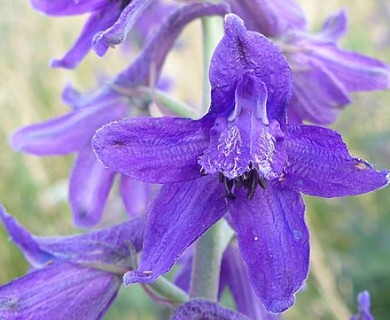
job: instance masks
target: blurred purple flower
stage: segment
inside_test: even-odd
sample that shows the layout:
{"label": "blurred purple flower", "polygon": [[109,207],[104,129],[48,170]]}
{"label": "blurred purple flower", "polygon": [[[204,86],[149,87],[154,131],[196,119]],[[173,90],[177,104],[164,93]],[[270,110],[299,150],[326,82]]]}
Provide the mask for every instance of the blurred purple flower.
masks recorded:
{"label": "blurred purple flower", "polygon": [[351,317],[350,320],[374,320],[374,318],[371,314],[370,309],[371,304],[370,301],[370,296],[368,292],[366,291],[362,291],[358,296],[358,309],[359,313]]}
{"label": "blurred purple flower", "polygon": [[38,237],[32,235],[0,207],[0,216],[13,241],[20,247],[26,258],[33,267],[32,271],[24,276],[0,287],[0,318],[13,319],[55,319],[86,320],[101,319],[114,300],[122,283],[122,277],[124,273],[134,267],[133,261],[134,255],[141,250],[145,220],[143,216],[128,222],[108,228],[79,235],[64,237]]}
{"label": "blurred purple flower", "polygon": [[[157,0],[100,0],[92,1],[82,0],[78,1],[60,0],[31,0],[33,7],[38,10],[50,16],[65,16],[78,15],[87,13],[91,14],[86,23],[79,37],[73,46],[64,57],[58,60],[53,60],[51,64],[54,67],[61,67],[71,69],[75,68],[92,48],[94,49],[99,56],[103,56],[109,48],[119,44],[124,41],[129,31],[134,25],[135,33],[146,37],[155,26],[163,21],[173,9],[174,5],[166,5]],[[159,12],[158,16],[155,11]]]}
{"label": "blurred purple flower", "polygon": [[304,15],[300,7],[292,0],[265,1],[261,0],[228,0],[232,5],[233,12],[241,16],[247,24],[248,28],[274,38],[281,48],[287,59],[292,69],[294,82],[293,93],[289,108],[289,122],[301,123],[303,119],[318,124],[328,124],[334,121],[342,109],[351,102],[350,92],[390,89],[390,66],[378,60],[364,55],[339,48],[337,42],[347,33],[347,21],[345,12],[342,10],[329,17],[324,23],[321,30],[318,34],[312,34],[308,32]]}
{"label": "blurred purple flower", "polygon": [[[97,160],[90,146],[91,139],[97,129],[106,123],[123,118],[130,115],[147,113],[147,108],[142,108],[145,104],[140,98],[124,96],[115,89],[119,87],[130,92],[140,86],[150,85],[152,68],[158,80],[166,56],[184,27],[192,20],[203,15],[225,14],[227,10],[226,5],[196,4],[181,7],[173,12],[150,40],[136,61],[121,73],[111,82],[89,95],[83,95],[78,93],[70,88],[66,88],[63,97],[65,102],[71,105],[73,110],[68,114],[42,123],[25,127],[15,132],[11,138],[11,144],[14,149],[40,156],[51,155],[62,155],[77,152],[78,156],[71,174],[69,189],[70,202],[76,226],[92,226],[99,222],[107,199],[114,180],[115,172],[106,168]],[[140,214],[146,207],[150,199],[150,186],[121,175],[121,194],[128,213]],[[142,106],[137,111],[136,104]]]}
{"label": "blurred purple flower", "polygon": [[222,306],[214,301],[210,301],[205,299],[193,299],[188,302],[178,307],[175,311],[170,320],[183,320],[187,319],[198,320],[249,320],[247,317],[241,314]]}
{"label": "blurred purple flower", "polygon": [[309,235],[304,219],[304,204],[299,192],[322,197],[335,197],[360,194],[386,186],[389,181],[388,171],[376,171],[364,160],[351,157],[341,137],[333,130],[312,126],[286,124],[286,114],[292,87],[291,71],[280,50],[259,33],[246,31],[242,21],[236,15],[227,15],[226,20],[226,33],[213,55],[210,68],[210,80],[212,88],[212,100],[209,112],[200,120],[169,117],[156,118],[140,117],[118,121],[105,126],[98,131],[93,140],[93,147],[98,156],[106,166],[141,181],[165,184],[150,206],[145,234],[144,248],[138,270],[125,274],[125,283],[142,282],[150,283],[169,270],[183,251],[229,211],[236,232],[241,253],[247,267],[250,281],[256,293],[269,312],[279,313],[293,305],[295,292],[302,286],[307,276],[309,261]]}

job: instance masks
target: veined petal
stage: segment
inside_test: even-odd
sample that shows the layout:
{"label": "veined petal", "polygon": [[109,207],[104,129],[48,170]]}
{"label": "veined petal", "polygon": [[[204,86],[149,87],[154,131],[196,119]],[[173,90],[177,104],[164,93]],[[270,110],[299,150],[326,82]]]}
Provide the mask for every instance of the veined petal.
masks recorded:
{"label": "veined petal", "polygon": [[142,247],[145,220],[144,216],[139,217],[118,225],[100,230],[89,232],[79,235],[60,237],[38,237],[32,235],[25,229],[11,216],[7,214],[4,209],[0,207],[0,216],[13,241],[20,247],[28,261],[34,266],[39,268],[54,260],[60,260],[80,264],[102,266],[115,266],[120,267],[126,265],[126,260],[131,256],[130,245],[138,253]]}
{"label": "veined petal", "polygon": [[259,190],[251,201],[247,201],[244,192],[240,189],[236,200],[229,201],[229,208],[237,235],[238,243],[242,256],[247,267],[250,281],[256,293],[268,311],[274,313],[280,313],[294,304],[294,294],[301,288],[308,274],[309,262],[309,235],[304,219],[304,204],[300,196],[297,192],[275,186],[270,186],[266,189]]}
{"label": "veined petal", "polygon": [[34,8],[48,15],[53,16],[58,16],[77,15],[98,10],[103,8],[107,6],[109,0],[79,0],[75,1],[63,0],[30,0]]}
{"label": "veined petal", "polygon": [[154,34],[144,48],[137,60],[133,63],[116,78],[115,83],[117,85],[131,87],[150,84],[150,76],[151,70],[155,71],[155,79],[159,78],[160,72],[163,64],[168,53],[171,49],[183,29],[188,23],[197,18],[202,16],[223,15],[230,11],[228,7],[225,3],[214,4],[208,3],[196,3],[183,6],[173,11],[169,16]]}
{"label": "veined petal", "polygon": [[89,227],[97,224],[100,220],[103,210],[114,180],[115,172],[106,168],[97,160],[96,156],[90,147],[87,147],[81,151],[80,151],[71,174],[69,189],[69,199],[73,215],[75,225],[81,227]]}
{"label": "veined petal", "polygon": [[129,105],[118,99],[114,100],[102,98],[102,100],[96,97],[95,105],[88,106],[76,109],[64,116],[58,117],[42,123],[24,127],[13,133],[10,143],[15,150],[42,156],[45,155],[61,155],[75,152],[90,145],[91,139],[96,130],[103,125],[113,120],[121,118]]}
{"label": "veined petal", "polygon": [[71,69],[75,68],[89,52],[92,46],[92,41],[96,33],[109,27],[113,25],[119,16],[121,10],[115,5],[107,6],[104,10],[96,12],[91,14],[83,28],[81,33],[71,49],[67,52],[63,58],[59,59],[55,59],[51,61],[51,67],[60,67],[64,68]]}
{"label": "veined petal", "polygon": [[292,86],[291,71],[286,60],[278,47],[273,44],[263,36],[255,32],[247,31],[242,20],[238,17],[232,14],[228,14],[225,19],[225,35],[217,47],[213,55],[210,66],[209,76],[212,89],[212,93],[211,112],[228,115],[233,111],[235,94],[236,87],[245,73],[250,73],[264,83],[268,92],[267,105],[267,114],[269,121],[274,119],[280,122],[285,122],[286,110],[291,93]]}
{"label": "veined petal", "polygon": [[305,29],[306,21],[304,14],[300,6],[293,0],[276,0],[272,1],[260,0],[228,0],[232,8],[232,12],[243,18],[248,28],[248,29],[259,32],[268,37],[278,37],[292,28]]}
{"label": "veined petal", "polygon": [[389,182],[390,176],[387,170],[377,171],[364,159],[350,157],[347,147],[338,133],[332,130],[320,127],[303,125],[285,125],[283,130],[286,135],[284,144],[288,157],[289,166],[286,169],[286,173],[280,183],[285,186],[310,195],[324,197],[336,197],[361,194],[375,190],[386,186]]}
{"label": "veined petal", "polygon": [[308,120],[315,123],[322,124],[328,124],[334,121],[343,107],[350,103],[351,101],[345,88],[334,75],[330,73],[319,63],[315,61],[308,61],[302,65],[302,63],[306,58],[298,54],[291,63],[297,69],[294,74],[293,96],[290,103],[289,110],[289,114],[292,113],[300,119]]}
{"label": "veined petal", "polygon": [[94,50],[99,56],[103,56],[105,54],[109,47],[113,47],[121,43],[125,38],[130,29],[132,28],[137,19],[148,7],[154,0],[132,0],[123,10],[120,14],[115,23],[109,28],[96,34],[93,39],[93,44]]}
{"label": "veined petal", "polygon": [[120,193],[126,209],[130,216],[135,217],[145,213],[147,208],[149,204],[152,199],[153,189],[153,185],[149,184],[130,178],[124,175],[121,175],[120,188]]}
{"label": "veined petal", "polygon": [[309,54],[323,63],[327,70],[333,74],[345,87],[349,91],[367,91],[388,89],[390,86],[390,66],[376,59],[357,53],[337,48],[335,45],[313,47]]}
{"label": "veined petal", "polygon": [[241,256],[237,246],[234,244],[229,245],[224,254],[221,267],[220,284],[220,292],[225,285],[230,289],[238,311],[246,315],[251,319],[262,320],[276,320],[281,319],[279,315],[268,313],[255,293],[249,280],[247,269]]}
{"label": "veined petal", "polygon": [[62,319],[77,320],[100,320],[113,301],[121,285],[121,279],[117,275],[98,270],[90,269],[67,263],[56,263],[47,266],[42,269],[36,270],[1,287],[0,288],[0,318],[20,320],[27,319],[47,319],[58,320]]}
{"label": "veined petal", "polygon": [[184,183],[168,184],[164,185],[150,207],[148,214],[148,221],[145,233],[143,250],[138,270],[132,271],[125,274],[124,278],[125,286],[136,282],[151,283],[161,275],[169,270],[183,251],[187,248],[226,213],[225,191],[216,176],[206,176],[199,179]]}
{"label": "veined petal", "polygon": [[105,126],[96,132],[92,144],[97,155],[104,165],[114,170],[139,180],[152,183],[166,183],[184,181],[199,178],[201,169],[197,162],[198,157],[208,145],[208,130],[211,124],[208,118],[196,120],[168,117],[155,118],[147,117],[137,117],[117,121]]}
{"label": "veined petal", "polygon": [[251,320],[243,315],[228,308],[224,307],[216,302],[197,298],[199,299],[193,299],[177,308],[172,316],[171,320],[178,320],[189,319],[198,320],[202,319],[213,320]]}

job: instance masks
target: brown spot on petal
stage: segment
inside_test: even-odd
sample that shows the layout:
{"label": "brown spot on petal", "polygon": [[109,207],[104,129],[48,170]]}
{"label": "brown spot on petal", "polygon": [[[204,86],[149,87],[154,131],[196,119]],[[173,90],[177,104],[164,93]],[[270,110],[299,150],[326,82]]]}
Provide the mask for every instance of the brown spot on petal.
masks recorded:
{"label": "brown spot on petal", "polygon": [[355,164],[355,167],[360,170],[364,170],[368,168],[368,165],[363,162],[359,162]]}

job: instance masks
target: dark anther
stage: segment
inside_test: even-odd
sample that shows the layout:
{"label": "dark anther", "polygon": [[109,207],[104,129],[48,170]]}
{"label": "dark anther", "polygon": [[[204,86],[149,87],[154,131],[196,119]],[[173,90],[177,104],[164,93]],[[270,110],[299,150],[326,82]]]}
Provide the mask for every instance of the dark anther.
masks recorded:
{"label": "dark anther", "polygon": [[130,3],[132,0],[121,0],[120,3],[120,9],[122,10],[126,8]]}
{"label": "dark anther", "polygon": [[234,191],[235,186],[238,188],[242,188],[247,189],[247,196],[248,200],[252,200],[255,194],[258,184],[262,189],[266,189],[268,187],[268,183],[266,179],[263,175],[259,175],[258,171],[251,166],[251,163],[249,166],[251,169],[242,175],[237,177],[233,179],[229,179],[222,174],[224,173],[219,172],[219,181],[224,184],[225,189],[228,197],[232,199],[236,198]]}
{"label": "dark anther", "polygon": [[207,174],[206,170],[203,168],[201,168],[200,172],[202,176],[206,176]]}
{"label": "dark anther", "polygon": [[259,178],[258,183],[261,188],[266,189],[268,187],[268,183],[264,176],[259,176]]}

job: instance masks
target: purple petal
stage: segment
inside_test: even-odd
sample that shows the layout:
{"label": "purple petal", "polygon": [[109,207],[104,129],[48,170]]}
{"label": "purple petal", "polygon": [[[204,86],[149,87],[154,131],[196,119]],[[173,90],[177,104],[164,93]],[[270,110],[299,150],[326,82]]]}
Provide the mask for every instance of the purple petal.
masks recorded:
{"label": "purple petal", "polygon": [[[297,62],[297,69],[294,73],[294,77],[293,96],[289,108],[289,115],[293,113],[299,120],[304,119],[315,123],[324,124],[328,124],[334,121],[344,106],[351,102],[347,92],[342,84],[335,77],[319,64],[313,61],[306,64],[299,62],[300,57],[304,61],[305,57],[296,55],[295,59]],[[292,122],[289,116],[289,122]]]}
{"label": "purple petal", "polygon": [[154,0],[133,0],[126,6],[120,14],[115,23],[109,28],[96,34],[93,39],[93,44],[94,50],[99,56],[103,56],[105,54],[109,47],[113,47],[121,43],[125,38],[130,29],[131,29],[138,18],[148,7]]}
{"label": "purple petal", "polygon": [[48,15],[53,16],[58,16],[77,15],[98,10],[103,8],[107,6],[107,0],[79,0],[75,1],[63,0],[30,0],[34,8]]}
{"label": "purple petal", "polygon": [[107,6],[102,10],[94,13],[90,16],[85,24],[81,33],[71,49],[67,52],[63,58],[59,59],[55,59],[51,61],[51,67],[60,67],[64,68],[71,69],[75,68],[88,53],[92,46],[92,41],[96,33],[102,30],[104,30],[113,25],[119,16],[121,10],[115,5],[110,5],[112,6]]}
{"label": "purple petal", "polygon": [[367,91],[388,89],[390,86],[390,67],[386,64],[376,59],[372,58],[356,53],[340,49],[335,46],[320,46],[311,49],[311,56],[320,61],[325,67],[331,73],[343,84],[348,91]]}
{"label": "purple petal", "polygon": [[113,183],[115,172],[104,167],[97,159],[91,148],[86,148],[80,152],[72,170],[69,188],[69,199],[73,215],[75,225],[79,227],[89,227],[98,223],[102,215],[104,207]]}
{"label": "purple petal", "polygon": [[113,301],[121,285],[121,279],[117,275],[97,270],[77,266],[72,264],[62,263],[55,263],[26,275],[0,287],[0,318],[5,319],[48,319],[57,320],[61,319],[78,320],[88,320],[101,319]]}
{"label": "purple petal", "polygon": [[348,28],[347,23],[347,18],[345,10],[340,10],[335,13],[327,18],[323,24],[321,32],[318,36],[321,41],[328,42],[335,42],[341,39],[346,33]]}
{"label": "purple petal", "polygon": [[268,37],[277,37],[282,35],[292,28],[305,29],[306,22],[304,14],[300,6],[293,0],[275,0],[271,1],[261,0],[228,0],[232,8],[232,12],[243,18],[248,28],[248,29],[259,32]]}
{"label": "purple petal", "polygon": [[91,139],[96,130],[103,125],[113,120],[121,118],[128,106],[127,103],[119,101],[121,100],[102,97],[102,99],[97,98],[90,106],[79,108],[65,115],[42,123],[24,127],[15,132],[11,138],[10,143],[15,150],[30,153],[36,155],[62,155],[78,151],[90,145]]}
{"label": "purple petal", "polygon": [[171,49],[184,27],[193,20],[202,16],[219,15],[225,15],[229,10],[227,5],[223,3],[216,4],[204,3],[197,3],[184,6],[176,10],[164,21],[147,44],[138,59],[119,75],[114,83],[121,86],[133,87],[144,84],[145,85],[150,85],[150,74],[151,70],[155,70],[155,79],[158,79],[163,64],[168,53]]}
{"label": "purple petal", "polygon": [[153,189],[152,191],[152,185],[135,180],[124,175],[122,175],[120,185],[120,193],[125,206],[128,213],[133,217],[135,217],[145,213],[148,206],[152,198]]}
{"label": "purple petal", "polygon": [[293,191],[277,187],[270,186],[266,189],[258,190],[253,199],[248,201],[244,192],[240,189],[236,200],[229,201],[229,206],[241,253],[248,270],[250,282],[256,293],[268,311],[274,313],[280,313],[294,304],[294,295],[302,286],[308,274],[309,260],[309,234],[304,219],[304,204],[299,194]]}
{"label": "purple petal", "polygon": [[224,117],[219,117],[210,131],[211,136],[210,140],[210,144],[199,159],[199,163],[205,173],[212,174],[220,172],[229,179],[233,179],[242,175],[252,169],[256,169],[259,173],[267,179],[272,179],[281,174],[286,160],[286,155],[281,148],[283,136],[279,125],[276,120],[268,121],[267,114],[267,90],[264,84],[257,78],[245,72],[242,79],[237,85],[235,96],[235,109],[228,119]]}
{"label": "purple petal", "polygon": [[214,301],[210,301],[205,299],[193,299],[177,308],[171,318],[171,320],[197,319],[198,320],[204,319],[211,320],[248,320],[250,319],[241,314],[222,306]]}
{"label": "purple petal", "polygon": [[225,19],[225,35],[217,47],[213,55],[210,67],[209,76],[212,88],[212,101],[211,112],[221,113],[232,112],[234,105],[235,89],[245,73],[251,73],[264,83],[268,92],[267,107],[267,115],[269,120],[275,119],[279,121],[285,122],[286,110],[291,93],[292,86],[291,71],[283,55],[278,48],[263,36],[255,32],[247,31],[242,20],[233,14],[228,14]]}
{"label": "purple petal", "polygon": [[208,119],[194,121],[196,120],[168,117],[154,118],[146,117],[137,117],[114,122],[105,126],[96,132],[92,144],[97,155],[104,165],[114,170],[139,180],[152,183],[164,183],[184,181],[200,177],[200,167],[197,162],[197,158],[208,146],[208,131],[210,125]]}
{"label": "purple petal", "polygon": [[271,314],[267,313],[263,305],[261,304],[259,299],[256,295],[249,280],[247,269],[236,245],[232,244],[226,250],[224,254],[221,269],[220,288],[226,286],[230,289],[238,311],[246,315],[251,319],[262,320],[275,320],[280,319],[280,315]]}
{"label": "purple petal", "polygon": [[37,237],[32,235],[25,229],[11,216],[6,214],[3,208],[0,208],[0,212],[1,218],[12,239],[22,250],[27,260],[35,267],[41,267],[54,260],[60,260],[74,263],[85,264],[111,265],[120,267],[127,264],[126,260],[130,257],[129,244],[137,252],[141,250],[143,241],[143,232],[145,224],[145,217],[143,216],[115,226],[96,231],[93,231],[78,235],[62,237]]}
{"label": "purple petal", "polygon": [[366,291],[362,291],[358,296],[358,308],[359,312],[358,314],[351,317],[350,320],[374,320],[374,318],[371,313],[370,308],[371,303],[370,302],[370,296],[368,292]]}
{"label": "purple petal", "polygon": [[218,178],[214,176],[206,176],[190,182],[164,185],[152,204],[148,213],[148,222],[146,230],[142,255],[138,270],[126,273],[124,277],[125,285],[137,282],[149,283],[154,281],[159,276],[169,270],[183,251],[189,246],[224,215],[226,211],[225,194],[222,184],[218,183]]}
{"label": "purple petal", "polygon": [[385,186],[389,183],[389,171],[385,170],[381,171],[376,171],[369,163],[362,159],[350,157],[347,147],[338,133],[330,129],[313,126],[299,125],[286,125],[283,129],[286,135],[284,144],[288,157],[289,166],[286,169],[286,175],[281,179],[281,184],[288,187],[310,195],[324,197],[336,197],[366,193]]}

